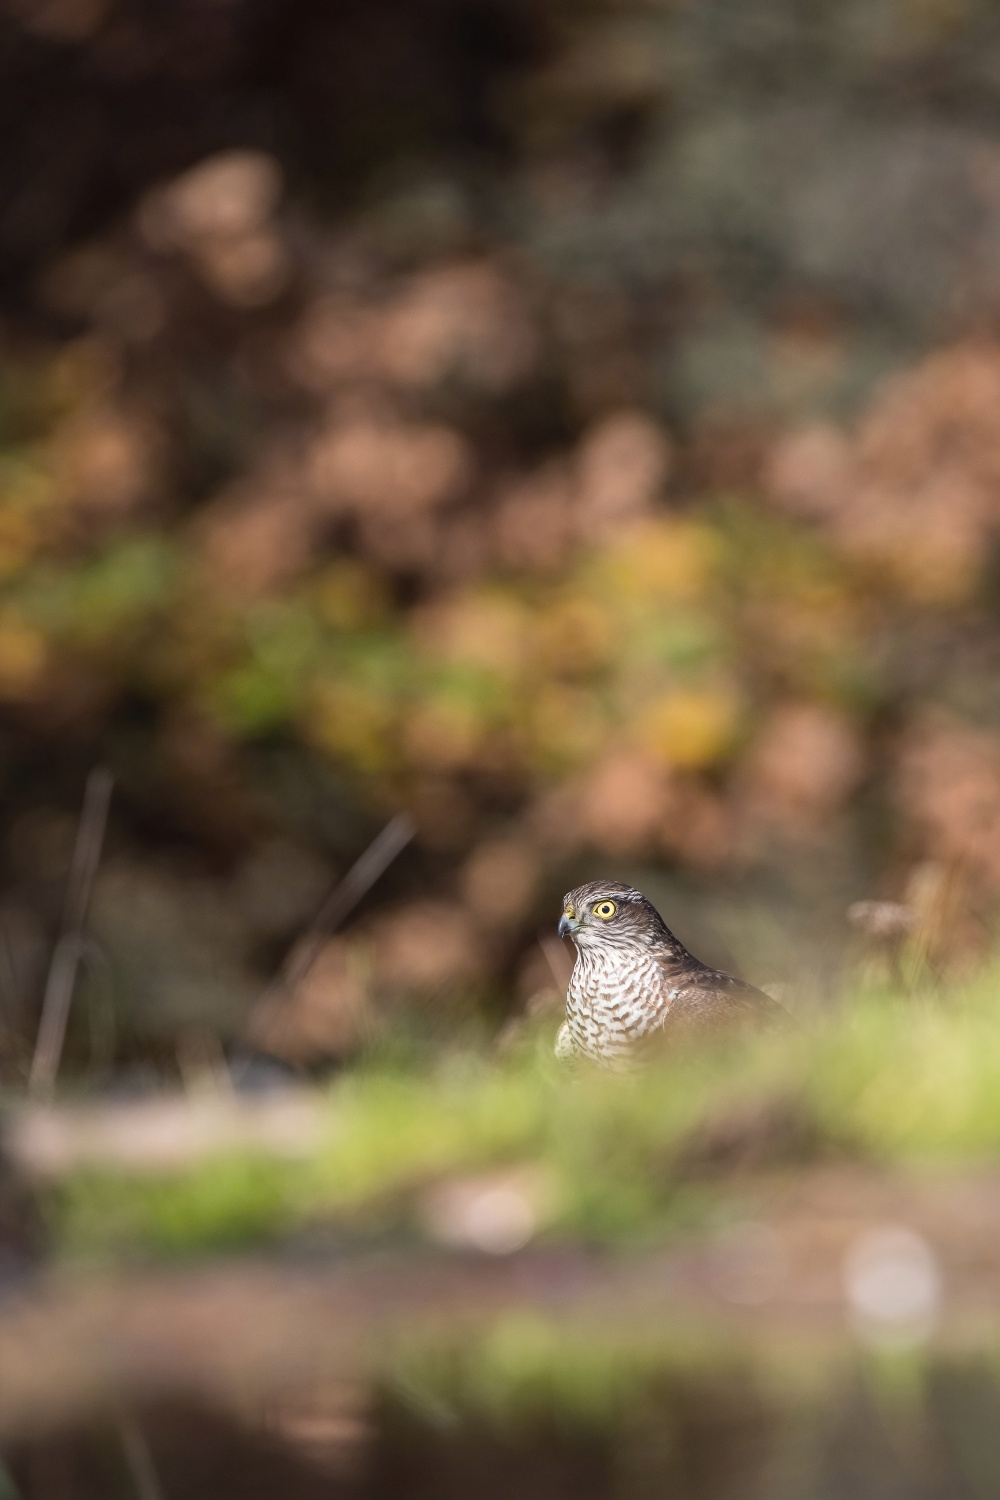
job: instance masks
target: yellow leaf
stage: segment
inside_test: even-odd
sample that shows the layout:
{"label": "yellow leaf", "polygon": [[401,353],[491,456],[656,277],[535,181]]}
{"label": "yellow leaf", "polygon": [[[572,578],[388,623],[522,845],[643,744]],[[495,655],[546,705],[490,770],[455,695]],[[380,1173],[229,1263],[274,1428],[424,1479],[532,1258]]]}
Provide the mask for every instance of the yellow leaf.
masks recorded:
{"label": "yellow leaf", "polygon": [[738,723],[738,705],[731,694],[720,688],[678,690],[672,692],[650,705],[641,716],[637,728],[639,741],[647,751],[658,759],[679,767],[699,767],[712,763],[724,755],[732,743]]}
{"label": "yellow leaf", "polygon": [[12,616],[0,618],[0,697],[9,700],[22,700],[33,696],[47,668],[49,656],[47,643],[41,632]]}

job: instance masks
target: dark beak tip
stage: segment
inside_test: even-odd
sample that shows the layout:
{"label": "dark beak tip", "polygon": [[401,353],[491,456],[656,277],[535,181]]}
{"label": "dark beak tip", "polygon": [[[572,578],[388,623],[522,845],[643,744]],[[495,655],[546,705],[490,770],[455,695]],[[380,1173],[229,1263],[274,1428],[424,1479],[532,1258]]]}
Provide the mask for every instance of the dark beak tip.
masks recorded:
{"label": "dark beak tip", "polygon": [[570,937],[572,930],[569,919],[564,913],[560,918],[557,928],[557,933],[560,938]]}

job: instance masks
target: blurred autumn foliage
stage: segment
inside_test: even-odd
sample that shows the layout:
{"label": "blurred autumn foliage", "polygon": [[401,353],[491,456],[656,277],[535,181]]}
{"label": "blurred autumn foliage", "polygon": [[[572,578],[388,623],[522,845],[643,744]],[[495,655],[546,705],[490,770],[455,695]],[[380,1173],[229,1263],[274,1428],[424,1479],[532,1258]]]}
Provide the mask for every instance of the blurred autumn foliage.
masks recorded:
{"label": "blurred autumn foliage", "polygon": [[[0,961],[8,1070],[22,1067],[87,768],[101,761],[116,772],[116,804],[93,916],[125,1051],[199,1028],[234,1037],[289,942],[385,817],[408,809],[418,839],[292,997],[283,1050],[298,1060],[340,1054],[376,1032],[387,1007],[420,999],[451,1022],[477,996],[502,1014],[559,987],[537,946],[567,885],[607,870],[673,893],[687,934],[729,944],[763,982],[791,964],[796,902],[836,928],[821,957],[832,964],[851,899],[949,900],[933,956],[957,964],[984,948],[1000,885],[1000,725],[996,549],[1000,520],[1000,23],[988,5],[707,3],[414,0],[340,4],[183,0],[154,13],[126,0],[2,0],[0,118],[9,150],[0,175],[0,761],[5,803]],[[714,938],[688,910],[689,890],[718,915]]]}

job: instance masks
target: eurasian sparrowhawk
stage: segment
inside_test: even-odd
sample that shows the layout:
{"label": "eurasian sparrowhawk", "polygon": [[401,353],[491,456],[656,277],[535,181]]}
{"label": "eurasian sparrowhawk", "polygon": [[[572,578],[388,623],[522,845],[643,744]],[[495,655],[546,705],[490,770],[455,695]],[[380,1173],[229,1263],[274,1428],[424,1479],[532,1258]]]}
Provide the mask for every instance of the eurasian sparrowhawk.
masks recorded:
{"label": "eurasian sparrowhawk", "polygon": [[670,1036],[681,1031],[715,1029],[741,1023],[770,1025],[787,1018],[783,1007],[752,985],[700,962],[678,940],[649,901],[638,890],[619,882],[598,880],[567,893],[558,929],[560,936],[570,936],[576,948],[576,961],[568,986],[566,1018],[556,1039],[558,1057],[585,1056],[599,1062],[613,1064],[629,1058],[659,1034]]}

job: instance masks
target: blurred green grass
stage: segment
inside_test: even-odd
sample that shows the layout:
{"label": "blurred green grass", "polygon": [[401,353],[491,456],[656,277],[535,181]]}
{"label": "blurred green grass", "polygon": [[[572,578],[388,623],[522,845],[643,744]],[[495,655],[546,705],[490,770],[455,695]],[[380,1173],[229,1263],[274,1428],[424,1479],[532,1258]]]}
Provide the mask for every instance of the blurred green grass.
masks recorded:
{"label": "blurred green grass", "polygon": [[514,1050],[502,1059],[469,1049],[446,1053],[434,1062],[373,1056],[331,1083],[321,1097],[322,1128],[318,1146],[294,1158],[247,1151],[219,1153],[175,1172],[81,1168],[44,1190],[54,1244],[69,1257],[176,1256],[272,1242],[318,1224],[335,1225],[349,1237],[424,1240],[429,1236],[427,1195],[448,1181],[521,1172],[541,1240],[631,1246],[660,1243],[694,1226],[737,1216],[750,1171],[798,1166],[826,1158],[887,1163],[970,1164],[1000,1152],[1000,968],[995,963],[961,986],[907,994],[886,989],[854,993],[829,1015],[782,1033],[682,1049],[626,1076],[564,1071],[551,1056],[551,1024],[524,1031]]}

